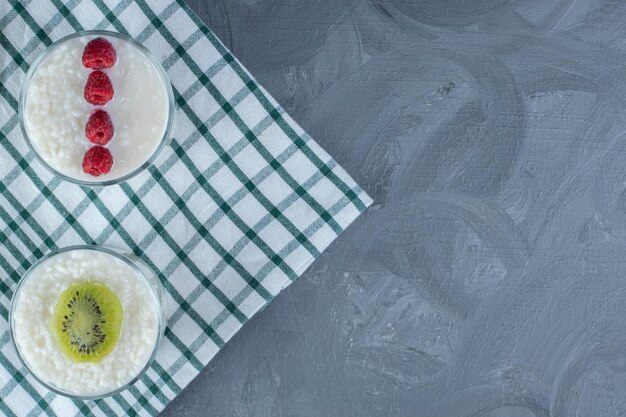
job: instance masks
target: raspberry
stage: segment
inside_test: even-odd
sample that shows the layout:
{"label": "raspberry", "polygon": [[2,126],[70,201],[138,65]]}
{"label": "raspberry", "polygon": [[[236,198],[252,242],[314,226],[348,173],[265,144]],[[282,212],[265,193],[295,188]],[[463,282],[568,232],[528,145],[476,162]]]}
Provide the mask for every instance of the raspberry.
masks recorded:
{"label": "raspberry", "polygon": [[93,176],[98,176],[110,172],[113,162],[112,155],[108,149],[100,146],[96,146],[89,149],[84,155],[82,165],[84,172]]}
{"label": "raspberry", "polygon": [[84,91],[84,97],[86,101],[94,105],[104,105],[114,97],[114,90],[111,82],[108,76],[104,73],[100,71],[93,71],[89,76]]}
{"label": "raspberry", "polygon": [[96,38],[87,43],[83,51],[82,60],[84,66],[96,70],[112,67],[116,62],[116,51],[110,42],[103,38]]}
{"label": "raspberry", "polygon": [[85,128],[85,134],[89,141],[97,145],[104,145],[110,141],[114,133],[114,127],[111,119],[108,113],[103,110],[96,110],[90,116]]}

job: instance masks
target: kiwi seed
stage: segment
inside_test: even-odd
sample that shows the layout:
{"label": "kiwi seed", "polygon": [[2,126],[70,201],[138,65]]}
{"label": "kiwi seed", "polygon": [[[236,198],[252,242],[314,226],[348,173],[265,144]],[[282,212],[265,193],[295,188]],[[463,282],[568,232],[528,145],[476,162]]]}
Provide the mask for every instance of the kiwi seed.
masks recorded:
{"label": "kiwi seed", "polygon": [[55,307],[51,323],[52,330],[59,344],[60,349],[74,362],[90,362],[97,363],[114,350],[118,341],[123,317],[123,310],[118,298],[106,285],[98,282],[80,282],[72,285],[62,292]]}

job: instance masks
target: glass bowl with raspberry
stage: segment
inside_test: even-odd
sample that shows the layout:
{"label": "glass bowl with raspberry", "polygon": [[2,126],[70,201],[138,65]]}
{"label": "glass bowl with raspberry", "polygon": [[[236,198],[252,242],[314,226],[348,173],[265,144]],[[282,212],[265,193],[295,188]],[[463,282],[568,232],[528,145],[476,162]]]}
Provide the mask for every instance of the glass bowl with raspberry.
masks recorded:
{"label": "glass bowl with raspberry", "polygon": [[162,65],[149,50],[128,36],[114,32],[94,30],[79,32],[62,38],[47,48],[30,67],[21,91],[19,105],[20,126],[27,145],[42,165],[65,180],[84,185],[99,186],[115,184],[129,179],[147,168],[169,142],[175,110],[172,86]]}

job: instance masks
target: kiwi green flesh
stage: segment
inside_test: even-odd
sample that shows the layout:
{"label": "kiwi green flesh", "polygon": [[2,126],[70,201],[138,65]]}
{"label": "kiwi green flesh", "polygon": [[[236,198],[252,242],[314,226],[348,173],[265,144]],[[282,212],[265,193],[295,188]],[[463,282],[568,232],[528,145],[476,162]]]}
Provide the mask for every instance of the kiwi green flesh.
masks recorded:
{"label": "kiwi green flesh", "polygon": [[61,293],[53,312],[51,327],[61,350],[66,356],[74,362],[87,362],[98,363],[115,349],[119,338],[123,317],[123,309],[116,294],[101,282],[80,282],[72,285]]}

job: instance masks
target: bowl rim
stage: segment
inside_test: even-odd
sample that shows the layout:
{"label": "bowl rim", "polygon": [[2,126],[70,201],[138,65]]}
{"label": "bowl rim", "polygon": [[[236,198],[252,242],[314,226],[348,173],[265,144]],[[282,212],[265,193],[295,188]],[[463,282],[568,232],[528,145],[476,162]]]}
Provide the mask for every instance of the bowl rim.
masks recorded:
{"label": "bowl rim", "polygon": [[[109,397],[119,393],[127,389],[141,378],[147,371],[155,360],[160,344],[164,336],[166,321],[164,310],[165,306],[161,305],[162,301],[158,294],[158,290],[148,277],[145,272],[130,259],[123,254],[113,249],[92,245],[72,245],[50,252],[33,263],[27,271],[23,274],[14,291],[11,300],[8,324],[9,324],[11,341],[20,362],[27,370],[30,375],[41,385],[47,389],[55,393],[74,400],[95,400]],[[155,304],[157,308],[158,318],[158,334],[151,354],[145,365],[138,373],[135,377],[120,387],[114,390],[97,394],[80,395],[75,393],[69,392],[45,382],[33,371],[22,355],[15,338],[14,312],[21,289],[23,285],[37,268],[48,260],[60,254],[76,250],[88,250],[98,252],[102,252],[110,255],[130,266],[150,287]]]}
{"label": "bowl rim", "polygon": [[[75,184],[94,187],[114,185],[127,181],[149,167],[160,154],[163,149],[170,141],[175,115],[175,102],[172,85],[168,75],[160,61],[156,58],[152,52],[129,35],[106,30],[84,30],[62,37],[47,47],[34,61],[30,66],[20,90],[18,108],[18,117],[22,136],[28,148],[39,162],[50,172],[64,180]],[[158,146],[146,161],[130,172],[116,178],[98,181],[92,181],[76,178],[61,172],[49,164],[37,151],[30,138],[24,119],[26,96],[29,85],[36,71],[43,61],[58,47],[66,41],[83,36],[101,36],[118,38],[129,43],[137,48],[152,62],[163,82],[168,98],[168,119],[161,139]]]}

